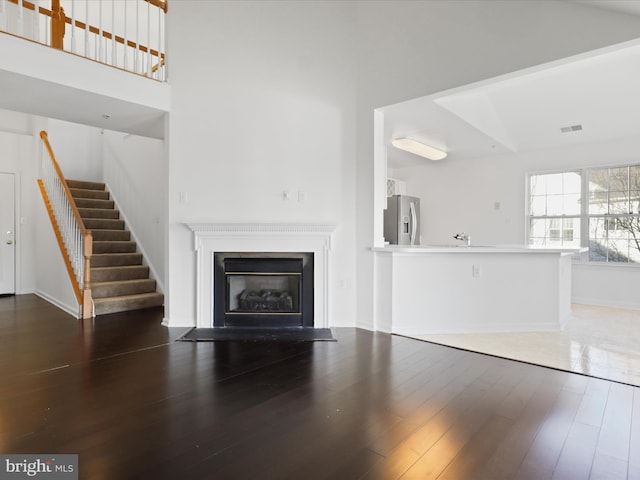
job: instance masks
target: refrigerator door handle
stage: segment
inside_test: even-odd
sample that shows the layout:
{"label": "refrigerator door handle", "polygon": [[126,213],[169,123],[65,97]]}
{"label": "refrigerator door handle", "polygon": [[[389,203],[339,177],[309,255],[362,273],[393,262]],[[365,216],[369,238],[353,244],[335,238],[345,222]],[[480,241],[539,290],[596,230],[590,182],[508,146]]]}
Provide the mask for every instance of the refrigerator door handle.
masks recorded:
{"label": "refrigerator door handle", "polygon": [[415,245],[416,240],[417,226],[417,221],[416,210],[414,202],[410,202],[410,212],[411,224],[410,243],[411,245]]}

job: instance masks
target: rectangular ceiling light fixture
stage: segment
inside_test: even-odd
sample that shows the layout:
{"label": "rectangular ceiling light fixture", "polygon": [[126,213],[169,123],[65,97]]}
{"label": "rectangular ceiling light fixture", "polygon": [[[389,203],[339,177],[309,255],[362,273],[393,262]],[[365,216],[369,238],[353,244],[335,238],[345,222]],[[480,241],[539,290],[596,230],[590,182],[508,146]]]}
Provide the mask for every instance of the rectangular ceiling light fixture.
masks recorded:
{"label": "rectangular ceiling light fixture", "polygon": [[447,153],[443,151],[413,139],[404,137],[392,140],[392,145],[397,148],[431,160],[441,160],[447,157]]}

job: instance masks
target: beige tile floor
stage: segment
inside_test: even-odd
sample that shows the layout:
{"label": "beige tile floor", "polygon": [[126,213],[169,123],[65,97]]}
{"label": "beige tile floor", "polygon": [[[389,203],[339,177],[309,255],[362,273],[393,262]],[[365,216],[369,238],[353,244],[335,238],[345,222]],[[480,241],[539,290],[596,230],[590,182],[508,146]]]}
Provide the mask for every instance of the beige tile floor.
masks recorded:
{"label": "beige tile floor", "polygon": [[487,334],[451,334],[417,335],[416,338],[446,345],[589,375],[634,385],[640,386],[640,311],[580,305],[572,305],[572,313],[564,329],[558,332],[501,333]]}

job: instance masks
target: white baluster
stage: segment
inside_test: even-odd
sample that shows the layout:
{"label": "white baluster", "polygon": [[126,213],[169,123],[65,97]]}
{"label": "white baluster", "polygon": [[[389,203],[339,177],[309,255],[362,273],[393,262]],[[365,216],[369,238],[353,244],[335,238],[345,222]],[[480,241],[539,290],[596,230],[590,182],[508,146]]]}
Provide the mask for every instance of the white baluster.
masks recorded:
{"label": "white baluster", "polygon": [[158,42],[157,51],[158,53],[157,58],[157,62],[156,79],[161,79],[161,75],[162,65],[161,66],[162,59],[161,54],[163,50],[162,47],[162,21],[163,11],[158,7]]}
{"label": "white baluster", "polygon": [[111,0],[112,11],[111,16],[112,21],[111,24],[111,31],[112,35],[111,44],[111,60],[110,64],[116,67],[117,61],[116,43],[115,14],[115,0]]}
{"label": "white baluster", "polygon": [[95,36],[91,38],[95,39],[94,40],[94,46],[93,51],[94,49],[94,55],[93,59],[97,61],[99,61],[99,50],[100,38],[99,36]]}
{"label": "white baluster", "polygon": [[124,11],[124,36],[123,34],[124,40],[124,69],[128,69],[128,46],[127,23],[127,9],[128,11],[126,0],[125,0]]}
{"label": "white baluster", "polygon": [[40,42],[40,38],[39,15],[39,0],[33,0],[34,8],[32,19],[32,30],[33,28],[32,39],[36,42]]}
{"label": "white baluster", "polygon": [[136,15],[135,38],[135,43],[136,45],[134,55],[134,72],[138,74],[138,68],[139,44],[140,46],[139,39],[139,6],[140,0],[136,0]]}
{"label": "white baluster", "polygon": [[151,6],[150,2],[147,2],[147,76],[151,77],[152,73],[152,65],[151,44]]}
{"label": "white baluster", "polygon": [[47,18],[44,23],[45,27],[44,28],[44,35],[45,41],[49,41],[48,40],[46,40],[51,38],[50,31],[50,27],[51,23]]}
{"label": "white baluster", "polygon": [[23,0],[19,0],[18,5],[18,13],[17,22],[18,32],[18,36],[24,36],[24,17],[23,12],[24,8],[23,4]]}
{"label": "white baluster", "polygon": [[5,31],[7,31],[7,11],[6,0],[0,0],[0,30]]}
{"label": "white baluster", "polygon": [[99,0],[98,4],[99,12],[98,40],[99,45],[96,46],[98,50],[96,59],[99,61],[104,62],[104,58],[103,57],[104,53],[103,42],[103,29],[102,4],[102,0]]}
{"label": "white baluster", "polygon": [[76,53],[76,39],[75,32],[76,28],[75,3],[76,0],[71,0],[71,32],[70,49],[72,53]]}
{"label": "white baluster", "polygon": [[89,56],[89,5],[88,0],[85,0],[85,43],[84,56],[88,58]]}

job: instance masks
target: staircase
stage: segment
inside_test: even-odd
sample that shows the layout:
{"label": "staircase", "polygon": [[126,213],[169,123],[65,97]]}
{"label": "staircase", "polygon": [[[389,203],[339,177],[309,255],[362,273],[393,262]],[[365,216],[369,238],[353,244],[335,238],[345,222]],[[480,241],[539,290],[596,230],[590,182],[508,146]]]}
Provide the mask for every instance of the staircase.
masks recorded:
{"label": "staircase", "polygon": [[130,232],[125,229],[124,221],[119,218],[119,211],[115,209],[114,201],[110,199],[110,195],[103,183],[72,180],[66,180],[67,184],[75,201],[86,228],[91,230],[93,238],[93,252],[90,271],[92,297],[95,305],[95,316],[99,315],[118,312],[161,306],[165,300],[163,294],[156,292],[156,281],[149,278],[149,267],[142,265],[143,255],[137,252],[136,243],[130,240]]}

